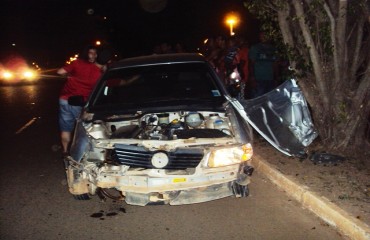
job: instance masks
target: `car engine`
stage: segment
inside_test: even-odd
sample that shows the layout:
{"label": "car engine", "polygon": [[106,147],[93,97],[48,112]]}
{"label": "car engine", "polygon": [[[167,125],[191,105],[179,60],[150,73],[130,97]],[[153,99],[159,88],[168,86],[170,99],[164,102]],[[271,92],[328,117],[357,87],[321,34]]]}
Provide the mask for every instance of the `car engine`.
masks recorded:
{"label": "car engine", "polygon": [[208,112],[184,112],[149,113],[135,118],[127,118],[125,119],[119,116],[111,116],[102,120],[96,120],[90,125],[86,129],[90,136],[96,139],[126,139],[159,140],[170,140],[196,138],[218,138],[229,137],[233,136],[228,117],[224,113]]}

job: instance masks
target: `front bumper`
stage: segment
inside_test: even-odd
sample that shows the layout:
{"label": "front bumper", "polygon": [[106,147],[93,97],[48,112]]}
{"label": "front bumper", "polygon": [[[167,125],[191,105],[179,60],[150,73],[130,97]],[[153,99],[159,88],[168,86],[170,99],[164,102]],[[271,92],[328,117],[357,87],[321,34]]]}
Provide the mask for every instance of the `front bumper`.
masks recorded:
{"label": "front bumper", "polygon": [[234,195],[238,197],[248,196],[247,186],[249,183],[249,178],[254,169],[246,163],[243,164],[229,166],[216,169],[207,169],[208,172],[199,171],[191,175],[165,175],[155,170],[149,170],[144,174],[137,171],[125,171],[124,166],[109,166],[92,169],[88,171],[78,171],[76,166],[70,166],[67,171],[70,192],[75,195],[87,193],[94,194],[97,188],[113,188],[119,190],[125,196],[125,200],[128,204],[144,206],[151,203],[176,205],[198,203],[222,198]]}
{"label": "front bumper", "polygon": [[212,185],[207,187],[199,188],[195,188],[184,190],[174,191],[162,193],[155,193],[143,194],[130,192],[126,192],[125,199],[127,204],[144,206],[150,204],[163,204],[178,205],[198,203],[205,202],[231,196],[241,196],[245,197],[248,196],[248,186],[246,185],[244,186],[239,184],[235,181],[225,183]]}

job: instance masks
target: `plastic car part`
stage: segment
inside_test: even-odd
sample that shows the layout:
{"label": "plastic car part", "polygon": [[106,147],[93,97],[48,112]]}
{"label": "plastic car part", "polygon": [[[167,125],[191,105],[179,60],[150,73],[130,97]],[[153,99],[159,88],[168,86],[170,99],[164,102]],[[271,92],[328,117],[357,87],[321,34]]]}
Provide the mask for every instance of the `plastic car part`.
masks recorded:
{"label": "plastic car part", "polygon": [[106,198],[110,198],[114,200],[124,200],[124,197],[120,191],[114,189],[110,189],[98,188],[97,191],[99,196],[102,196]]}
{"label": "plastic car part", "polygon": [[91,198],[89,194],[86,193],[84,194],[73,195],[74,199],[79,200],[90,200]]}
{"label": "plastic car part", "polygon": [[241,185],[236,182],[233,182],[232,186],[232,190],[235,196],[238,197],[245,197],[249,196],[249,190],[248,185]]}
{"label": "plastic car part", "polygon": [[328,153],[314,153],[310,156],[310,160],[315,164],[336,164],[345,160],[345,158],[341,156]]}
{"label": "plastic car part", "polygon": [[248,165],[243,168],[243,173],[247,175],[248,176],[252,176],[253,172],[254,172],[254,168],[252,166],[248,166]]}

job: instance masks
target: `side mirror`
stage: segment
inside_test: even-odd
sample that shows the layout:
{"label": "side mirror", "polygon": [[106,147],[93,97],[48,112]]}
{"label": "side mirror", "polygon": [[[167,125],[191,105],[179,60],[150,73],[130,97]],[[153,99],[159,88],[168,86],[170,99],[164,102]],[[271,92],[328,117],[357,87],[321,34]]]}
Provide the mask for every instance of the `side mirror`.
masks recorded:
{"label": "side mirror", "polygon": [[72,106],[85,106],[86,102],[84,101],[84,97],[79,95],[75,95],[77,96],[72,96],[68,98],[68,104]]}

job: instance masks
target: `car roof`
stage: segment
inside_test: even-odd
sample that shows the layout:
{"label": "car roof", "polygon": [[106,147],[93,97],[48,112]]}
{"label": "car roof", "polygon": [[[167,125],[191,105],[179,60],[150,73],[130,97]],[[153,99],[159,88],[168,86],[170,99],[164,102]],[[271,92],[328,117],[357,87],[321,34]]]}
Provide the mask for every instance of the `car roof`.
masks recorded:
{"label": "car roof", "polygon": [[108,68],[112,69],[116,69],[135,66],[138,66],[153,65],[171,63],[175,63],[198,62],[206,62],[206,60],[203,55],[202,55],[198,53],[175,53],[173,54],[155,54],[146,56],[142,56],[130,58],[127,58],[114,63]]}

